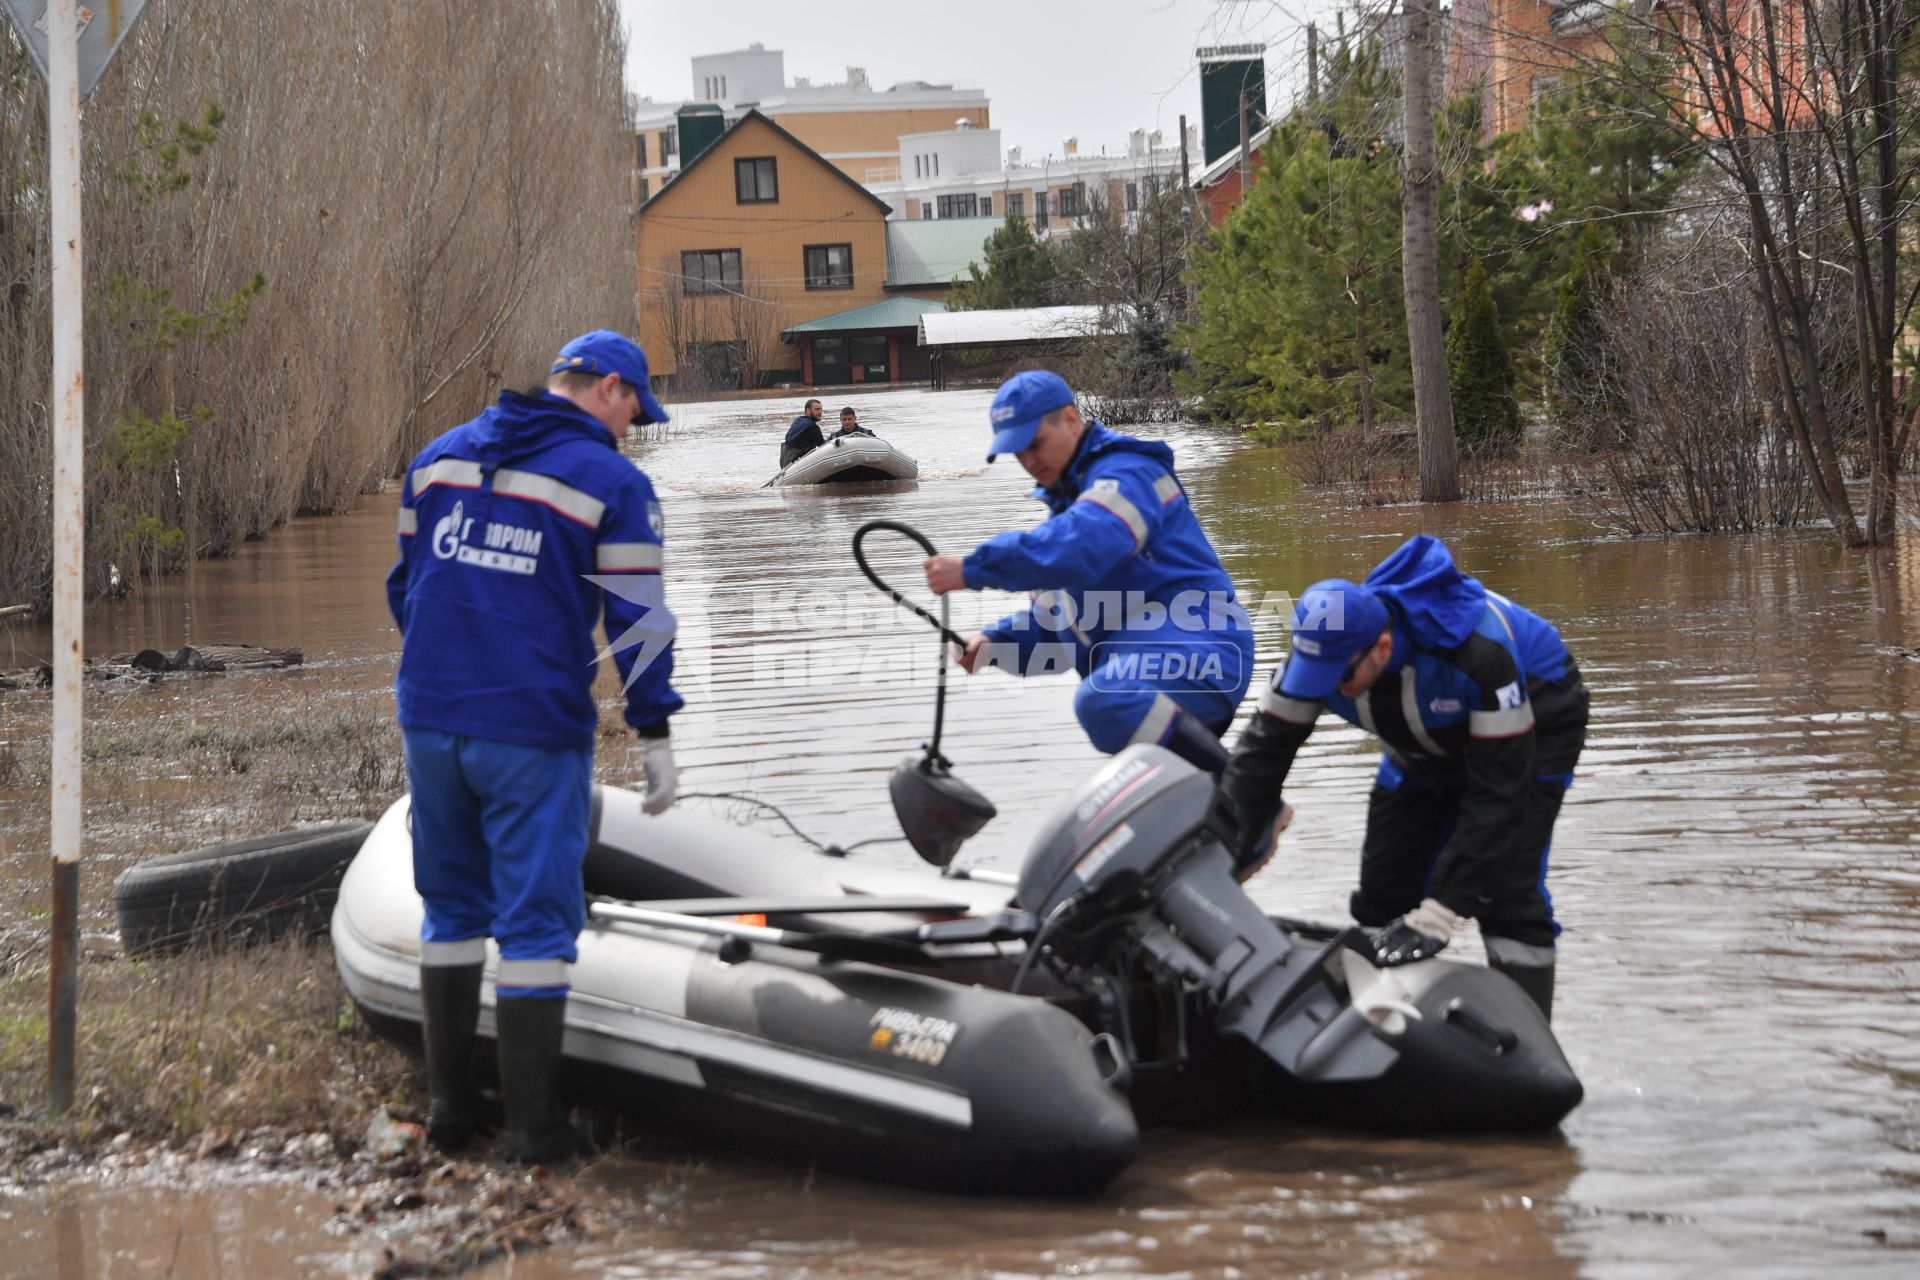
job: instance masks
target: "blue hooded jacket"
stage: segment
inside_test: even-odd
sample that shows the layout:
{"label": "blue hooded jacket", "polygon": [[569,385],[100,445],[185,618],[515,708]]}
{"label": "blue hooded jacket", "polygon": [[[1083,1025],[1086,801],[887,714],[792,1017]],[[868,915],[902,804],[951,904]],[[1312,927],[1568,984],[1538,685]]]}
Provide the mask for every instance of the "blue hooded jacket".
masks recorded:
{"label": "blue hooded jacket", "polygon": [[1284,663],[1260,697],[1260,711],[1239,740],[1223,776],[1222,790],[1251,823],[1277,805],[1293,760],[1323,708],[1381,738],[1385,754],[1377,782],[1392,789],[1408,781],[1461,798],[1453,833],[1435,861],[1430,883],[1433,896],[1460,913],[1474,916],[1486,867],[1508,848],[1519,796],[1535,777],[1537,731],[1585,733],[1586,695],[1555,697],[1548,710],[1554,718],[1536,726],[1534,695],[1578,673],[1554,626],[1460,571],[1446,546],[1428,535],[1411,538],[1372,570],[1362,584],[1385,602],[1392,620],[1392,657],[1372,686],[1357,699],[1335,690],[1322,700],[1291,692]]}
{"label": "blue hooded jacket", "polygon": [[1170,446],[1113,432],[1097,422],[1088,425],[1078,450],[1054,486],[1032,491],[1050,509],[1050,517],[1032,530],[1004,532],[983,543],[962,562],[968,587],[1034,592],[1034,605],[985,629],[990,643],[1018,646],[1021,672],[1030,671],[1036,644],[1071,644],[1077,670],[1087,675],[1093,646],[1111,640],[1173,639],[1183,643],[1216,642],[1240,652],[1233,672],[1243,682],[1254,658],[1250,619],[1178,482]]}
{"label": "blue hooded jacket", "polygon": [[507,391],[493,408],[430,443],[406,472],[399,513],[399,559],[387,581],[390,608],[404,638],[396,688],[400,724],[549,750],[591,749],[598,716],[590,689],[598,666],[593,632],[603,619],[626,690],[626,721],[654,737],[683,702],[670,685],[675,622],[665,603],[661,579],[663,519],[648,477],[626,459],[604,424],[561,396]]}

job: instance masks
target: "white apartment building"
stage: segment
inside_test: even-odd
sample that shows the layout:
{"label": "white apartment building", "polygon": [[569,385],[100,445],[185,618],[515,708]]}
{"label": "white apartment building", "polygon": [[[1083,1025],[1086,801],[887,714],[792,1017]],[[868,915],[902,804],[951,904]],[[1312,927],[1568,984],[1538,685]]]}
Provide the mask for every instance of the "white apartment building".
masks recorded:
{"label": "white apartment building", "polygon": [[[1160,132],[1132,131],[1125,152],[1084,152],[1075,138],[1066,139],[1061,154],[1028,160],[1018,147],[1002,152],[999,129],[977,127],[967,120],[950,129],[901,136],[897,156],[897,177],[882,171],[871,173],[863,185],[892,206],[894,220],[1021,216],[1037,229],[1056,236],[1067,234],[1095,198],[1132,213],[1158,190],[1181,183],[1183,161],[1178,138],[1169,140]],[[1200,163],[1198,127],[1189,127],[1187,161],[1197,175]]]}
{"label": "white apartment building", "polygon": [[906,81],[876,89],[862,67],[848,67],[843,82],[815,83],[805,77],[786,78],[784,52],[755,43],[744,49],[692,58],[689,98],[671,102],[634,97],[629,104],[635,136],[635,176],[643,201],[679,172],[686,148],[680,136],[682,111],[701,107],[713,123],[699,126],[704,136],[715,136],[754,108],[861,183],[890,174],[897,162],[899,138],[904,134],[953,128],[961,119],[976,127],[989,124],[990,105],[985,91],[967,84]]}

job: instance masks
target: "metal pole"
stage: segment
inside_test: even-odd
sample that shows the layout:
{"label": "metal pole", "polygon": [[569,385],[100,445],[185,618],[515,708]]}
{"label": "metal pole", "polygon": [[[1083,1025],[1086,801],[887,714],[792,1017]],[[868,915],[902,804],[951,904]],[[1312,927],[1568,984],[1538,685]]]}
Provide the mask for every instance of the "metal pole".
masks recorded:
{"label": "metal pole", "polygon": [[1308,99],[1310,104],[1317,106],[1319,101],[1318,42],[1316,24],[1309,23],[1307,29],[1307,53]]}
{"label": "metal pole", "polygon": [[1250,109],[1248,93],[1243,88],[1239,96],[1238,124],[1239,128],[1239,171],[1241,198],[1244,199],[1251,181],[1250,142]]}
{"label": "metal pole", "polygon": [[49,1110],[56,1114],[68,1110],[74,1099],[77,998],[79,862],[82,838],[82,781],[81,774],[83,603],[83,375],[82,260],[76,0],[53,0],[49,7],[48,104],[52,248],[54,506],[54,704],[51,770],[52,935],[49,1004]]}

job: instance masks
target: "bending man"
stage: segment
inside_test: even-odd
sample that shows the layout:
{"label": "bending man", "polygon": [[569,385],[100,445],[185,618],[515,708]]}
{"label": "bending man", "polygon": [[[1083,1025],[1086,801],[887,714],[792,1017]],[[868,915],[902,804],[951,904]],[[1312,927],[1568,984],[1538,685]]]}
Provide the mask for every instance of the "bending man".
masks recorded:
{"label": "bending man", "polygon": [[1112,754],[1137,741],[1163,744],[1201,767],[1217,773],[1226,756],[1219,742],[1248,686],[1254,653],[1250,623],[1176,476],[1172,450],[1164,443],[1133,438],[1082,420],[1067,382],[1052,373],[1031,370],[1006,381],[993,399],[989,459],[1011,452],[1040,486],[1034,492],[1051,514],[1035,529],[998,534],[965,557],[935,556],[924,562],[928,585],[937,595],[967,587],[1032,592],[1032,607],[1001,620],[968,642],[960,664],[970,672],[988,664],[1026,676],[1074,669],[1083,679],[1075,697],[1075,715],[1097,749]]}
{"label": "bending man", "polygon": [[1553,828],[1584,744],[1589,697],[1576,665],[1553,625],[1459,572],[1445,545],[1424,534],[1409,540],[1371,571],[1362,586],[1338,578],[1314,584],[1295,605],[1292,649],[1233,751],[1216,798],[1214,823],[1228,834],[1243,867],[1258,861],[1294,757],[1324,709],[1379,736],[1385,749],[1371,794],[1358,890],[1351,897],[1352,916],[1363,926],[1384,926],[1376,937],[1378,963],[1396,966],[1440,952],[1465,918],[1478,919],[1491,966],[1506,972],[1550,1015],[1558,933],[1545,881]]}

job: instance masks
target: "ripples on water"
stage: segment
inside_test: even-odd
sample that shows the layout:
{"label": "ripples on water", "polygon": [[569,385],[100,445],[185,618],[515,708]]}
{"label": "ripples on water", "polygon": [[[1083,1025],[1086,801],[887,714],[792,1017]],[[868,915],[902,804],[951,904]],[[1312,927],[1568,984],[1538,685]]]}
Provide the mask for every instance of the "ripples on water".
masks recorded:
{"label": "ripples on water", "polygon": [[[1144,1157],[1101,1202],[1062,1206],[954,1202],[716,1158],[668,1196],[615,1169],[596,1190],[615,1206],[651,1205],[611,1240],[520,1260],[514,1275],[721,1276],[1091,1275],[1740,1276],[1920,1275],[1920,658],[1920,550],[1912,532],[1898,554],[1842,554],[1822,532],[1744,539],[1608,540],[1562,502],[1357,511],[1326,506],[1293,487],[1275,457],[1217,432],[1168,427],[1195,505],[1255,612],[1263,674],[1284,643],[1279,594],[1324,576],[1357,576],[1407,534],[1445,536],[1469,570],[1560,624],[1594,691],[1592,740],[1558,830],[1551,887],[1564,926],[1555,1026],[1589,1091],[1558,1139],[1529,1142],[1398,1142],[1278,1129],[1149,1134]],[[673,427],[633,446],[666,505],[670,597],[684,624],[680,682],[690,704],[674,725],[685,789],[755,791],[818,836],[842,842],[893,834],[884,774],[928,736],[934,634],[860,580],[846,548],[853,529],[871,517],[907,520],[952,552],[1041,515],[1012,459],[984,465],[986,392],[833,395],[920,460],[921,482],[845,492],[762,490],[797,399],[675,406]],[[177,642],[186,616],[200,637],[307,646],[319,662],[300,678],[365,688],[390,680],[394,640],[379,591],[390,550],[391,496],[350,517],[302,524],[95,623],[90,649]],[[1071,679],[956,678],[944,749],[1002,814],[968,849],[972,862],[1011,867],[1062,788],[1098,761],[1071,719]],[[1267,907],[1338,919],[1353,882],[1373,755],[1359,731],[1326,726],[1305,749],[1289,794],[1302,811],[1281,856],[1253,887]],[[902,585],[913,583],[919,554],[894,539],[876,559]],[[967,596],[955,624],[976,624],[1016,602]],[[858,855],[905,863],[912,855],[894,843]]]}

